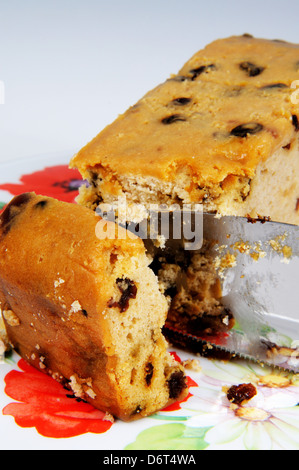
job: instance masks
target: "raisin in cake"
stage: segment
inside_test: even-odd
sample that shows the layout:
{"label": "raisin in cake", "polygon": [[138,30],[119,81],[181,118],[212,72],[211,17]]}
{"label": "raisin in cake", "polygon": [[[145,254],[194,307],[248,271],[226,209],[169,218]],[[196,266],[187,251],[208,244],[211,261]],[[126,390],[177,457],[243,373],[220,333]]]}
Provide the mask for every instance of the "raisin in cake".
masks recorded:
{"label": "raisin in cake", "polygon": [[[161,203],[172,204],[200,203],[205,211],[211,211],[223,215],[235,215],[255,217],[268,217],[274,220],[299,225],[299,110],[294,97],[293,82],[299,78],[299,45],[277,40],[258,39],[246,34],[217,40],[198,52],[174,75],[148,93],[101,132],[72,158],[70,166],[78,169],[89,184],[81,188],[78,202],[94,209],[101,203],[113,203],[124,195],[129,204]],[[177,286],[175,271],[187,270],[173,259],[166,259],[155,268],[173,296],[181,295],[172,304],[176,316],[183,315],[214,321],[217,317],[222,319],[216,329],[226,323],[231,326],[231,318],[221,306],[221,294],[218,281],[209,258],[209,250],[205,249],[187,263],[188,282],[183,288]]]}
{"label": "raisin in cake", "polygon": [[[161,332],[167,313],[167,301],[160,292],[156,276],[148,266],[148,261],[142,241],[136,237],[122,237],[118,231],[114,239],[103,237],[98,225],[102,220],[92,211],[79,205],[61,202],[31,193],[26,193],[14,198],[0,216],[0,305],[10,343],[21,356],[36,368],[49,374],[71,389],[75,395],[89,402],[96,407],[126,421],[148,415],[185,396],[187,392],[184,370],[166,350],[167,344]],[[115,228],[109,223],[108,230]]]}

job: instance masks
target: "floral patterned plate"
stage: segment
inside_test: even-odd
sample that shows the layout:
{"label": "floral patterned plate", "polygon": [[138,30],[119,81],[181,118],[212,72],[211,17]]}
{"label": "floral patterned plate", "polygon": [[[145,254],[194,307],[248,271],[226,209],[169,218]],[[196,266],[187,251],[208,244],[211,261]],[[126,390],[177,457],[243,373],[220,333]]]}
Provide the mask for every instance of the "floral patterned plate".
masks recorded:
{"label": "floral patterned plate", "polygon": [[[104,414],[86,403],[77,399],[51,378],[30,366],[14,352],[6,355],[0,366],[0,449],[52,449],[128,450],[184,451],[191,450],[299,450],[299,376],[240,360],[222,361],[197,356],[171,347],[171,354],[191,365],[187,370],[190,392],[188,398],[149,417],[130,423],[124,423],[118,420],[113,423],[104,419]],[[0,211],[14,195],[30,191],[74,203],[82,180],[78,172],[69,169],[67,164],[71,155],[44,156],[0,164]],[[247,401],[234,400],[228,392],[249,386],[254,392]]]}

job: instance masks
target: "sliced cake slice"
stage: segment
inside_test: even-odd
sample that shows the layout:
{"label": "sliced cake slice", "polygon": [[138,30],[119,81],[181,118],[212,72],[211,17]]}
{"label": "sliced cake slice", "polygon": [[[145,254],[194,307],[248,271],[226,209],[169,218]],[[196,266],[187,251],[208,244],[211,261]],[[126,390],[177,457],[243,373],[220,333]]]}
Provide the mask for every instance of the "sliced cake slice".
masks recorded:
{"label": "sliced cake slice", "polygon": [[[62,202],[32,193],[25,193],[14,198],[0,216],[0,305],[9,341],[13,348],[27,361],[38,369],[50,375],[95,407],[123,420],[128,421],[151,414],[171,403],[185,397],[187,393],[186,379],[183,368],[167,351],[167,344],[161,330],[165,322],[168,306],[167,301],[159,289],[157,278],[148,266],[149,261],[142,241],[136,237],[128,237],[119,229],[113,239],[104,237],[100,218],[92,211],[79,205]],[[106,229],[111,232],[116,227],[111,223]]]}

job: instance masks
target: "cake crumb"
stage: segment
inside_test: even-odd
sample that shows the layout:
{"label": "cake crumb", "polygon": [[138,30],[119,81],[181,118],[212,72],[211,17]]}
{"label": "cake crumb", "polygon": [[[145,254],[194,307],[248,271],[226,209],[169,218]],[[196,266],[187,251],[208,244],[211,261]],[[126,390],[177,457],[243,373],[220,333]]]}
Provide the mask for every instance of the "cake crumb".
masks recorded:
{"label": "cake crumb", "polygon": [[11,310],[3,310],[3,316],[7,322],[9,326],[16,326],[20,325],[20,320],[15,313]]}
{"label": "cake crumb", "polygon": [[52,378],[57,381],[60,382],[63,380],[63,376],[58,373],[60,372],[52,372],[51,375]]}
{"label": "cake crumb", "polygon": [[82,308],[78,300],[74,301],[71,305],[71,308],[70,313],[76,313],[82,310]]}
{"label": "cake crumb", "polygon": [[89,397],[93,399],[96,398],[96,394],[93,389],[89,387],[90,388],[87,388],[84,390],[85,394],[89,396]]}
{"label": "cake crumb", "polygon": [[102,417],[103,421],[108,421],[112,423],[114,423],[114,421],[115,421],[113,416],[110,413],[106,412],[103,418]]}
{"label": "cake crumb", "polygon": [[87,395],[91,398],[93,399],[97,396],[96,395],[92,388],[92,380],[89,378],[85,378],[83,379],[79,378],[77,374],[73,374],[70,378],[70,386],[75,396],[79,398],[82,398]]}
{"label": "cake crumb", "polygon": [[0,341],[0,364],[2,363],[4,359],[4,355],[6,351],[6,346],[3,340],[1,338]]}
{"label": "cake crumb", "polygon": [[10,350],[11,348],[7,334],[3,318],[1,307],[0,310],[0,355],[2,355],[2,351],[4,351],[5,352]]}
{"label": "cake crumb", "polygon": [[60,285],[66,282],[65,281],[65,280],[61,278],[58,278],[60,279],[54,281],[54,287],[56,288]]}
{"label": "cake crumb", "polygon": [[283,254],[285,259],[290,259],[292,256],[292,248],[289,246],[285,246],[282,248],[282,252]]}
{"label": "cake crumb", "polygon": [[286,262],[291,258],[293,254],[292,249],[291,247],[286,245],[282,245],[282,242],[284,242],[287,236],[286,232],[284,235],[280,235],[276,237],[276,238],[269,241],[268,243],[273,250],[278,253],[283,255],[283,256],[286,261]]}
{"label": "cake crumb", "polygon": [[236,266],[236,256],[233,254],[228,252],[224,256],[220,257],[218,255],[215,259],[215,267],[217,270],[220,277],[223,278],[224,276],[224,272],[225,270],[233,267]]}
{"label": "cake crumb", "polygon": [[193,359],[188,359],[184,361],[183,360],[182,364],[185,369],[187,369],[192,370],[197,372],[201,371],[202,368],[201,368],[199,360]]}
{"label": "cake crumb", "polygon": [[45,359],[45,358],[44,356],[40,356],[39,361],[39,365],[40,369],[45,369],[46,367],[44,363]]}
{"label": "cake crumb", "polygon": [[154,245],[158,248],[165,248],[166,239],[164,235],[158,235],[154,243]]}
{"label": "cake crumb", "polygon": [[83,395],[83,390],[81,385],[79,382],[78,376],[75,374],[70,377],[70,386],[76,397],[82,397]]}

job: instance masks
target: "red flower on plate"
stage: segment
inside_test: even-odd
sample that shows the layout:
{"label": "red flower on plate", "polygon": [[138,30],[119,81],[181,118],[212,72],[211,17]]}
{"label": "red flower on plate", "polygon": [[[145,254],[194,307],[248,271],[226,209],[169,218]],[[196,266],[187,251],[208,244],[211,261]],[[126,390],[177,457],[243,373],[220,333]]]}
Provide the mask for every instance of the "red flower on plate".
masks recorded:
{"label": "red flower on plate", "polygon": [[55,165],[57,166],[48,167],[29,174],[21,175],[19,183],[5,183],[0,185],[0,189],[8,191],[13,195],[18,195],[25,192],[29,192],[33,191],[38,194],[51,197],[68,202],[74,202],[77,195],[79,187],[84,183],[80,174],[77,170],[69,169],[67,165]]}
{"label": "red flower on plate", "polygon": [[[77,436],[86,433],[103,433],[109,430],[112,425],[112,421],[106,419],[110,417],[103,412],[96,409],[91,405],[77,398],[51,377],[29,365],[25,360],[20,359],[18,365],[20,370],[11,370],[5,377],[5,391],[8,396],[16,401],[5,406],[2,411],[3,415],[9,415],[14,417],[16,423],[21,427],[35,427],[38,432],[45,437],[58,438],[67,438]],[[187,400],[191,396],[190,392],[187,397],[180,402],[177,402],[163,409],[164,412],[173,411],[180,409],[180,403]],[[198,385],[188,376],[187,381],[189,387]],[[176,357],[180,362],[180,358],[174,353]]]}
{"label": "red flower on plate", "polygon": [[35,427],[38,432],[45,437],[60,438],[66,438],[80,435],[86,433],[103,433],[110,429],[112,422],[105,419],[106,414],[96,409],[89,404],[77,399],[60,384],[49,376],[37,370],[21,359],[18,364],[20,371],[13,370],[8,373],[5,378],[5,391],[7,395],[17,401],[6,405],[3,410],[3,414],[13,416],[17,424],[22,427]]}

